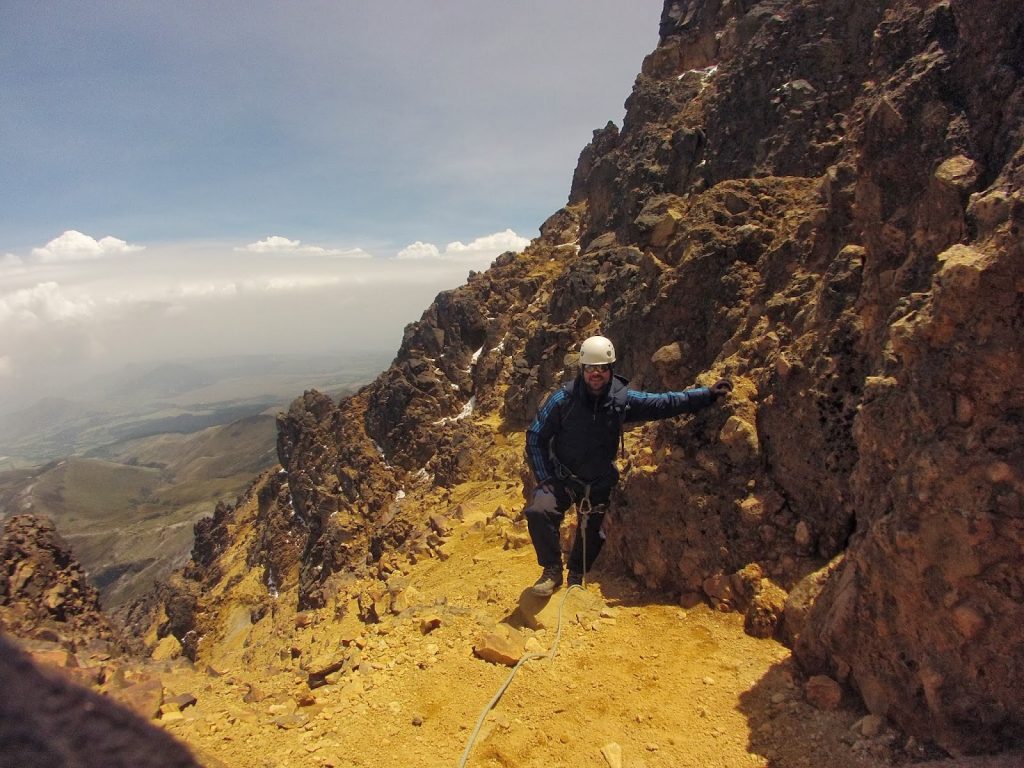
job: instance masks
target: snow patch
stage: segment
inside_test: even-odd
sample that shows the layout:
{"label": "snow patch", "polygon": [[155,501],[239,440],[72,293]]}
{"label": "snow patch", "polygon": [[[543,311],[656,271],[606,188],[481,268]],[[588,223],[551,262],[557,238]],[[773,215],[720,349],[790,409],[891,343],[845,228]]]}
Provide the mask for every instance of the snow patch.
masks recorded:
{"label": "snow patch", "polygon": [[445,417],[432,423],[437,426],[445,426],[456,423],[472,415],[475,408],[475,396],[473,396],[463,407],[458,415],[454,417]]}
{"label": "snow patch", "polygon": [[386,469],[391,470],[392,467],[387,460],[386,455],[382,447],[375,441],[371,440],[376,450]]}
{"label": "snow patch", "polygon": [[719,66],[715,64],[704,68],[689,70],[677,76],[678,81],[688,77],[698,76],[700,80],[700,91],[702,92],[707,85],[709,80],[715,75]]}

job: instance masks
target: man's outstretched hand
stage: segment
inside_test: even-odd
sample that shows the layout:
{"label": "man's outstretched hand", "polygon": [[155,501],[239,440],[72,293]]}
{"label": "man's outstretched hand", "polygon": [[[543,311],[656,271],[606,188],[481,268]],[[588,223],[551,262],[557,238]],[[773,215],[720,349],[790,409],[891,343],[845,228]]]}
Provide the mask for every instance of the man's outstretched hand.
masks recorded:
{"label": "man's outstretched hand", "polygon": [[719,399],[727,396],[733,389],[733,384],[729,379],[723,378],[715,382],[710,388],[710,390],[713,400],[717,401]]}

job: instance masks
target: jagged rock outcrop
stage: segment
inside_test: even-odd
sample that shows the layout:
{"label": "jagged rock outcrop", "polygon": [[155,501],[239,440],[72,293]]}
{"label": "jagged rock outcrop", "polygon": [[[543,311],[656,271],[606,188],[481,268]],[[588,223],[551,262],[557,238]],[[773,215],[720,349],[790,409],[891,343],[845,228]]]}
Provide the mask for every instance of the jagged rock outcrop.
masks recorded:
{"label": "jagged rock outcrop", "polygon": [[[20,514],[7,520],[0,541],[0,630],[0,691],[0,763],[18,767],[83,766],[199,766],[187,749],[145,719],[156,714],[162,692],[158,680],[126,675],[130,650],[136,650],[100,609],[99,595],[49,519]],[[147,688],[150,712],[133,711],[139,705],[142,688]]]}
{"label": "jagged rock outcrop", "polygon": [[[1017,0],[873,0],[852,5],[835,0],[669,0],[661,17],[661,39],[636,81],[623,126],[601,128],[580,155],[567,206],[542,225],[540,238],[439,298],[407,331],[394,362],[372,385],[340,403],[306,392],[279,421],[282,473],[261,491],[258,541],[250,557],[276,579],[296,579],[304,605],[323,605],[339,581],[355,573],[386,578],[388,553],[428,546],[428,515],[402,493],[474,479],[515,478],[524,470],[515,441],[545,395],[575,368],[571,353],[582,337],[600,331],[617,341],[621,370],[640,388],[682,388],[728,374],[737,386],[726,407],[634,431],[601,564],[630,572],[649,588],[744,612],[751,633],[784,637],[809,674],[828,674],[856,691],[872,712],[952,752],[990,751],[1024,743],[1024,682],[1015,629],[1024,619],[1021,422],[1024,182],[1024,23]],[[475,458],[505,439],[506,458],[483,467]]]}
{"label": "jagged rock outcrop", "polygon": [[0,629],[18,637],[34,637],[67,644],[70,648],[98,643],[115,650],[123,645],[124,640],[100,608],[98,590],[89,583],[87,576],[67,545],[57,532],[51,520],[30,515],[17,515],[6,520],[0,542]]}
{"label": "jagged rock outcrop", "polygon": [[[278,455],[283,469],[259,488],[258,534],[249,552],[249,565],[264,568],[266,584],[271,591],[298,584],[302,607],[323,607],[350,579],[378,573],[382,554],[387,551],[423,552],[438,544],[424,511],[403,510],[404,485],[426,483],[459,473],[472,463],[472,445],[484,429],[441,417],[444,409],[426,394],[422,402],[405,390],[418,384],[433,392],[444,376],[425,368],[423,360],[394,366],[372,386],[338,404],[322,393],[309,391],[292,403],[287,413],[279,415]],[[387,459],[380,441],[395,446]],[[208,538],[197,530],[197,548]],[[417,461],[428,462],[416,472],[410,471]],[[395,467],[388,459],[403,462]]]}

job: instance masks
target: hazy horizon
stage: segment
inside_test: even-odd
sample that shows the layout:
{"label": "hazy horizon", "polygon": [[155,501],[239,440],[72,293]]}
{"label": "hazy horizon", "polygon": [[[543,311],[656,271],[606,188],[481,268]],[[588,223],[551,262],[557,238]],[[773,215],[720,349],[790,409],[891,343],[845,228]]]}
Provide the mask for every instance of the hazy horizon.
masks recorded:
{"label": "hazy horizon", "polygon": [[[197,255],[123,253],[103,259],[83,270],[73,263],[52,265],[46,270],[53,278],[12,291],[0,300],[0,326],[16,331],[0,342],[0,396],[3,413],[18,409],[46,396],[74,398],[76,389],[90,379],[134,364],[151,366],[174,361],[255,354],[348,355],[374,350],[397,353],[405,325],[418,320],[439,292],[464,283],[470,269],[485,269],[498,253],[474,253],[471,258],[431,260],[367,259],[354,268],[335,258],[316,256],[279,264],[275,254],[242,255],[226,249],[205,247],[200,253],[209,265],[181,266]],[[183,280],[168,276],[177,269],[182,271]],[[508,244],[525,246],[525,239]],[[38,280],[39,270],[28,276]]]}

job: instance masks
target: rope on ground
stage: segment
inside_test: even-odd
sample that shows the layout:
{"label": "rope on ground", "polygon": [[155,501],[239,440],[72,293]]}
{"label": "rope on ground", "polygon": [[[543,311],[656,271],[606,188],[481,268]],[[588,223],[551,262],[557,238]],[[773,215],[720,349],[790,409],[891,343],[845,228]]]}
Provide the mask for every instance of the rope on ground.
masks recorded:
{"label": "rope on ground", "polygon": [[458,768],[465,768],[471,751],[488,714],[496,705],[513,680],[520,667],[529,661],[546,658],[553,659],[556,655],[562,628],[563,611],[569,592],[576,588],[583,589],[583,585],[570,585],[563,595],[558,612],[558,618],[555,638],[548,653],[544,654],[534,653],[525,655],[517,662],[504,682],[492,698],[484,708],[480,715],[459,762]]}

